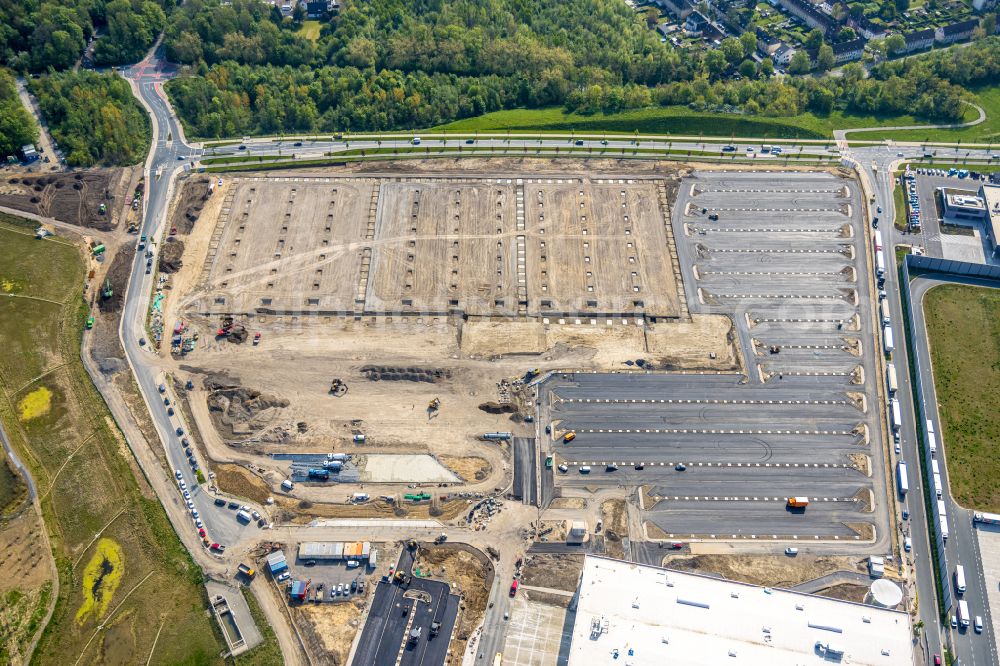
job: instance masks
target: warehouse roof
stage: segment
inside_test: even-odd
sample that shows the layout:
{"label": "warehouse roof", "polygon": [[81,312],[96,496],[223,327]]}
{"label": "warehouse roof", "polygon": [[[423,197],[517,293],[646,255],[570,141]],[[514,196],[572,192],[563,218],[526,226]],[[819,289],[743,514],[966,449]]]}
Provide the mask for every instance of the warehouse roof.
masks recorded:
{"label": "warehouse roof", "polygon": [[672,662],[689,666],[799,664],[827,664],[842,649],[844,663],[887,665],[913,662],[909,616],[898,611],[773,588],[766,588],[695,574],[590,556],[587,556],[580,585],[578,607],[569,655],[569,666],[611,665],[658,666]]}

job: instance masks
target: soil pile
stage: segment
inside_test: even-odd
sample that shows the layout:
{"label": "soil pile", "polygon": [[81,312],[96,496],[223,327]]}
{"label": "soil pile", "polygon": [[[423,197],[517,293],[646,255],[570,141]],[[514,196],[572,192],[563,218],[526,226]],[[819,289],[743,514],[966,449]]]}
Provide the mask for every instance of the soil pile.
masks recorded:
{"label": "soil pile", "polygon": [[168,237],[167,241],[162,246],[159,257],[159,271],[166,273],[174,273],[180,270],[183,264],[181,259],[185,247],[183,241],[176,240],[172,237]]}
{"label": "soil pile", "polygon": [[289,433],[281,428],[272,428],[273,422],[281,409],[289,405],[290,401],[241,386],[238,382],[222,377],[214,376],[204,379],[204,386],[208,392],[207,404],[217,429],[227,438],[240,438],[259,437],[263,431],[268,430],[266,438],[272,441],[288,441]]}

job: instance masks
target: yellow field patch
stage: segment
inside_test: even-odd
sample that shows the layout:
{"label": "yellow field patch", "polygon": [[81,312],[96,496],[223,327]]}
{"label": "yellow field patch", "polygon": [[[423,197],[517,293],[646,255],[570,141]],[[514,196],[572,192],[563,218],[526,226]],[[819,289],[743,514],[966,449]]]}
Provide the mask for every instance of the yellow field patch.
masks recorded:
{"label": "yellow field patch", "polygon": [[20,413],[20,420],[27,421],[47,414],[50,410],[52,393],[47,387],[40,387],[26,395],[18,404],[18,409]]}
{"label": "yellow field patch", "polygon": [[124,571],[123,551],[118,543],[110,539],[103,538],[98,541],[95,552],[84,570],[83,583],[83,592],[84,600],[76,615],[77,624],[82,624],[92,615],[97,619],[103,617],[109,606],[114,594],[121,582]]}
{"label": "yellow field patch", "polygon": [[0,290],[6,293],[12,292],[16,286],[14,282],[11,280],[5,278],[0,280]]}

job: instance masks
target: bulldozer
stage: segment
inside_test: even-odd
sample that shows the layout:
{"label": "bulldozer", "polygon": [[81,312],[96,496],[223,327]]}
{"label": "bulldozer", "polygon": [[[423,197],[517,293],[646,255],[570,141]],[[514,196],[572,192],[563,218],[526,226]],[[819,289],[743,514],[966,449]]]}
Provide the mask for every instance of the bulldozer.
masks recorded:
{"label": "bulldozer", "polygon": [[331,386],[329,392],[332,396],[339,397],[347,393],[348,388],[347,384],[339,378],[334,378],[331,383]]}

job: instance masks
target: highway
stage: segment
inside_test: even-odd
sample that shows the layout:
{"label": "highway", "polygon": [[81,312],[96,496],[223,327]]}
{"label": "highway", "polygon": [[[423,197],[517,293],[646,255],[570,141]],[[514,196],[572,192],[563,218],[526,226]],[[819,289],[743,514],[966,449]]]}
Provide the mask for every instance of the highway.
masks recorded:
{"label": "highway", "polygon": [[[945,547],[950,575],[957,565],[964,565],[968,591],[961,597],[969,604],[970,616],[983,616],[984,626],[982,634],[976,634],[972,628],[953,630],[952,638],[958,655],[966,665],[998,664],[991,610],[988,605],[982,560],[977,536],[972,525],[972,513],[957,504],[951,496],[947,463],[947,441],[938,446],[937,456],[943,479],[942,499],[946,502],[950,536]],[[916,368],[920,378],[927,417],[933,420],[939,441],[943,440],[943,429],[938,412],[933,372],[926,335],[922,335],[914,344]],[[910,282],[910,290],[913,306],[913,324],[915,330],[926,332],[923,308],[923,298],[929,289],[946,283],[919,276]],[[983,284],[971,279],[968,284]],[[996,288],[995,283],[983,285]],[[954,597],[956,606],[959,597]]]}
{"label": "highway", "polygon": [[[929,533],[922,498],[925,492],[924,482],[916,464],[920,459],[916,420],[913,408],[913,393],[908,369],[910,362],[906,345],[900,343],[893,353],[893,361],[897,369],[899,389],[897,393],[902,412],[901,455],[893,457],[893,466],[899,458],[912,462],[909,466],[910,492],[899,508],[909,508],[910,518],[906,524],[914,544],[913,562],[919,606],[919,618],[924,624],[918,652],[922,652],[928,663],[932,654],[943,654],[945,632],[951,628],[943,626],[937,612],[935,577],[930,551]],[[872,208],[881,207],[882,213],[871,212],[887,223],[880,225],[890,257],[896,244],[922,244],[929,252],[939,248],[941,244],[929,245],[925,229],[915,235],[894,229],[892,222],[895,218],[892,171],[909,158],[916,158],[923,152],[912,145],[895,147],[884,145],[849,149],[848,156],[857,163],[859,173],[875,197]],[[894,331],[898,337],[902,333],[903,314],[898,274],[894,271],[887,271],[885,288],[889,300]],[[956,643],[956,656],[961,664],[996,665],[998,659],[987,657],[983,640],[976,646],[965,640]],[[967,539],[954,533],[961,531],[971,532],[971,520],[952,521],[954,532],[948,548],[957,548],[954,543],[966,543],[974,538],[974,534]],[[922,336],[912,342],[919,353],[927,344],[926,337]],[[971,150],[970,156],[988,160],[988,150]],[[970,557],[967,561],[979,561]]]}

